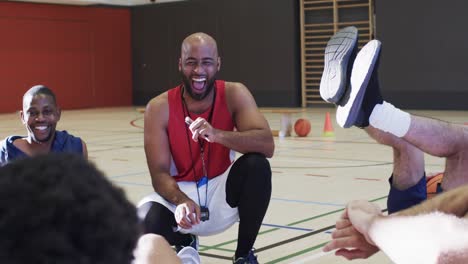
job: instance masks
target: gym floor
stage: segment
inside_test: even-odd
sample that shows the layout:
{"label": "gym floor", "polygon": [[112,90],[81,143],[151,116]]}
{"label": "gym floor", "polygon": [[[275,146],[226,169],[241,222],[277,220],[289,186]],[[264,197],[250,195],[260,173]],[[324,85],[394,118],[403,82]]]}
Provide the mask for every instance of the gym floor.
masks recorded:
{"label": "gym floor", "polygon": [[[294,132],[291,137],[275,138],[276,149],[274,157],[270,161],[273,173],[273,190],[270,206],[255,245],[260,263],[349,263],[345,259],[321,251],[322,246],[330,240],[330,233],[348,201],[355,199],[363,199],[372,201],[385,209],[389,186],[387,180],[392,170],[392,152],[390,148],[377,144],[363,131],[357,128],[343,129],[338,127],[334,118],[335,108],[319,108],[306,110],[292,115],[293,122],[299,118],[305,118],[310,121],[312,129],[308,137],[297,137]],[[143,115],[134,107],[122,107],[63,111],[61,120],[56,129],[65,130],[85,140],[88,146],[89,158],[117,185],[122,187],[131,201],[136,203],[143,197],[153,191],[143,148]],[[203,263],[229,263],[236,247],[237,223],[222,234],[200,238],[200,252]],[[0,138],[13,134],[26,135],[17,113],[0,114]],[[468,113],[461,111],[409,111],[412,113],[457,123],[464,124]],[[442,171],[444,167],[444,160],[436,157],[426,156],[426,169],[428,173]],[[383,264],[392,262],[384,255],[379,253],[366,260],[353,261],[352,263],[374,263]],[[326,112],[330,113],[334,137],[323,137],[323,131]],[[280,114],[266,112],[265,115],[272,129],[278,129],[280,125]]]}

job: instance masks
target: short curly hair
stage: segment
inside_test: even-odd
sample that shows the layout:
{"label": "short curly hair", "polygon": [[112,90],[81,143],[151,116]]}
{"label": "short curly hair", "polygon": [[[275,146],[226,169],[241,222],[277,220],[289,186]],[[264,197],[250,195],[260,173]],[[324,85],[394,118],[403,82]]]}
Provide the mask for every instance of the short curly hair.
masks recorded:
{"label": "short curly hair", "polygon": [[127,200],[123,191],[109,182],[99,170],[79,155],[61,153],[23,159],[12,162],[0,168],[0,263],[17,264],[50,264],[54,263],[69,264],[130,264],[133,258],[133,252],[140,232],[135,206]]}

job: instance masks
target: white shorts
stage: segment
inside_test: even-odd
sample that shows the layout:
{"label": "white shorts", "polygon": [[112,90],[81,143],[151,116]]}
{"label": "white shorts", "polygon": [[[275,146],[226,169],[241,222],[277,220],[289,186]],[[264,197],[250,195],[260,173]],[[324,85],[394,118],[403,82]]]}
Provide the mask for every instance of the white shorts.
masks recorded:
{"label": "white shorts", "polygon": [[[222,174],[208,181],[208,198],[207,205],[210,213],[209,220],[192,227],[191,229],[185,229],[178,227],[175,231],[203,236],[207,236],[217,234],[223,232],[239,220],[239,216],[237,207],[232,209],[226,201],[226,185],[227,177],[231,167],[230,167]],[[144,219],[151,206],[151,202],[156,202],[163,205],[174,213],[176,208],[176,205],[170,203],[158,194],[156,193],[152,193],[141,200],[138,204],[138,213],[140,218]],[[178,185],[181,191],[185,193],[188,197],[198,204],[198,196],[195,182],[178,182]],[[204,206],[206,199],[206,185],[204,185],[199,188],[200,201]]]}

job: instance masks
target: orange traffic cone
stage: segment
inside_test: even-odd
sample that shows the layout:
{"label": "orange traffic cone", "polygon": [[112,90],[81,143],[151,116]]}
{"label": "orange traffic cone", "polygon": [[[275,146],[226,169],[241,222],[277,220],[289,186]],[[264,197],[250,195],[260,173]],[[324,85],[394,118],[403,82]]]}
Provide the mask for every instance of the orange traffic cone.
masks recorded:
{"label": "orange traffic cone", "polygon": [[324,125],[323,136],[326,137],[333,137],[335,136],[331,121],[329,111],[328,113],[327,111]]}

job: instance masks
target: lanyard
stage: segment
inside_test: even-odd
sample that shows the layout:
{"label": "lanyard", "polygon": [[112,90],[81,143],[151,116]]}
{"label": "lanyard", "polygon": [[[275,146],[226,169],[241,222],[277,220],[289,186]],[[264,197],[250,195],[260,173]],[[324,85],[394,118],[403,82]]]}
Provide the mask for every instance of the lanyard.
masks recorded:
{"label": "lanyard", "polygon": [[[203,207],[207,207],[207,203],[208,197],[207,193],[208,191],[208,178],[204,155],[205,151],[205,140],[198,140],[200,148],[201,161],[202,161],[203,176],[197,179],[195,169],[194,170],[195,164],[193,158],[189,136],[188,129],[184,122],[185,128],[187,141],[189,149],[191,159],[192,163],[192,169],[195,180],[199,205],[202,206],[199,192],[199,188],[206,184],[205,193],[205,203]],[[181,96],[183,112],[183,119],[184,121],[186,116],[190,117],[190,113],[183,95],[185,91],[185,87],[183,85],[181,88]],[[216,87],[213,88],[214,92],[213,99],[208,119],[208,121],[211,125],[216,95]]]}

